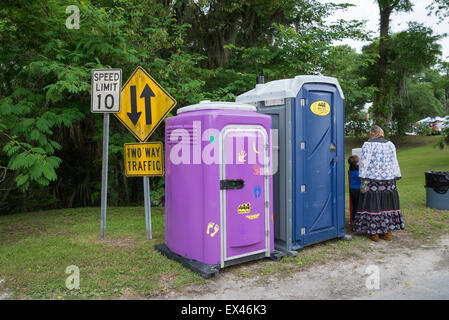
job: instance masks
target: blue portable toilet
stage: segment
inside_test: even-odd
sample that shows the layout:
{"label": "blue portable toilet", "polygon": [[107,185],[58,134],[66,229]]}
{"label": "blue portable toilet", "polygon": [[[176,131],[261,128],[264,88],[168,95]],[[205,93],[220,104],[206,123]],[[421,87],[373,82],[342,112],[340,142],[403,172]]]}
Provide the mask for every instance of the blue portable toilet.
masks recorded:
{"label": "blue portable toilet", "polygon": [[345,238],[345,201],[344,114],[344,95],[336,78],[321,76],[296,76],[295,78],[272,81],[264,84],[257,84],[255,88],[237,97],[236,102],[256,105],[258,112],[271,115],[272,119],[273,149],[278,148],[278,154],[274,149],[273,160],[278,163],[273,179],[274,197],[274,233],[276,249],[296,255],[294,251],[308,245],[334,238]]}

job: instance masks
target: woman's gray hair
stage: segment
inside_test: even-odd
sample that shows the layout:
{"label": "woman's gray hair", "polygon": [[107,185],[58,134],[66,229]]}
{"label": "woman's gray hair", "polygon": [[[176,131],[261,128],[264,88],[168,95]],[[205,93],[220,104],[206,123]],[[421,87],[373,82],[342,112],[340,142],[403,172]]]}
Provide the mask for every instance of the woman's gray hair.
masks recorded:
{"label": "woman's gray hair", "polygon": [[370,137],[373,138],[384,138],[384,132],[382,128],[376,125],[375,125],[373,126],[372,126],[369,132]]}

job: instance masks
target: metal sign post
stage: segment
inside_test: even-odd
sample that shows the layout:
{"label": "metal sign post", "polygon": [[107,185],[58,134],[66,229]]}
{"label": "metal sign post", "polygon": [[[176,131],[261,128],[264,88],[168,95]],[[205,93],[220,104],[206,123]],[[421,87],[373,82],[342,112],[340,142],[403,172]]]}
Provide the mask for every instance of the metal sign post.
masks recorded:
{"label": "metal sign post", "polygon": [[100,223],[101,227],[101,239],[105,238],[106,224],[107,200],[107,187],[108,165],[109,128],[110,113],[117,113],[121,111],[121,95],[122,73],[122,69],[94,69],[92,72],[91,84],[92,88],[91,93],[91,113],[104,113],[103,127],[102,168],[101,206],[101,219]]}
{"label": "metal sign post", "polygon": [[107,197],[107,188],[108,166],[108,156],[109,134],[109,121],[110,117],[109,113],[104,113],[103,134],[103,148],[102,153],[103,151],[102,168],[102,177],[101,200],[101,239],[104,239],[105,235],[106,225],[106,219]]}
{"label": "metal sign post", "polygon": [[150,177],[147,176],[143,177],[144,193],[144,197],[145,217],[146,227],[147,239],[152,239],[151,217],[151,212],[150,193],[149,178]]}
{"label": "metal sign post", "polygon": [[150,190],[149,181],[149,176],[163,176],[164,172],[163,147],[163,142],[150,142],[148,143],[126,143],[124,146],[124,157],[125,173],[127,177],[138,177],[143,176],[144,198],[145,217],[147,238],[152,240]]}
{"label": "metal sign post", "polygon": [[[162,158],[162,143],[160,143],[160,153],[144,154],[142,150],[148,143],[145,143],[156,129],[162,122],[168,114],[176,105],[176,100],[172,97],[141,67],[138,67],[129,78],[124,85],[121,92],[122,107],[120,112],[114,114],[118,119],[141,143],[133,144],[141,146],[126,146],[131,144],[125,144],[125,162],[126,174],[128,177],[135,176],[143,176],[145,217],[146,225],[147,238],[152,240],[151,221],[151,212],[150,195],[149,176],[163,176],[164,172],[163,165],[158,165],[158,161]],[[135,152],[142,151],[140,155],[137,153],[128,153],[132,148],[136,149]]]}

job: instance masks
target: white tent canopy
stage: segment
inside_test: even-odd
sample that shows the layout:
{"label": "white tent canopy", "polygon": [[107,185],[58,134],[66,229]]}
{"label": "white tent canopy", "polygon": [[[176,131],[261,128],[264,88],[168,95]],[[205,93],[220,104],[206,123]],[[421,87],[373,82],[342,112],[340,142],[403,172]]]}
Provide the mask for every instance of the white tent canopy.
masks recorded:
{"label": "white tent canopy", "polygon": [[418,123],[422,123],[439,122],[444,122],[449,121],[449,115],[448,115],[444,117],[438,117],[438,116],[434,118],[430,117],[427,117],[416,122]]}
{"label": "white tent canopy", "polygon": [[429,117],[422,119],[416,122],[421,123],[428,123],[433,121],[433,118]]}
{"label": "white tent canopy", "polygon": [[436,117],[434,121],[442,121],[444,122],[449,121],[449,116],[444,116],[446,117]]}
{"label": "white tent canopy", "polygon": [[416,124],[431,124],[432,126],[436,126],[437,131],[442,131],[440,130],[447,128],[445,127],[449,127],[449,115],[448,115],[444,117],[434,117],[436,118],[429,117],[422,119],[416,122]]}

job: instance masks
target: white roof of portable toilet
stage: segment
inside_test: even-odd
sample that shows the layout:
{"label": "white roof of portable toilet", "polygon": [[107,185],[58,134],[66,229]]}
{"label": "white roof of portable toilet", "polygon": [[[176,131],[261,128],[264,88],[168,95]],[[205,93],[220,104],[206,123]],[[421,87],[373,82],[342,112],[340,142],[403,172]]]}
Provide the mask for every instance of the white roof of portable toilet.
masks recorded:
{"label": "white roof of portable toilet", "polygon": [[257,84],[255,88],[241,95],[237,96],[236,102],[243,103],[251,103],[268,100],[287,98],[295,98],[298,94],[304,84],[309,83],[328,83],[336,86],[342,98],[344,99],[343,91],[342,90],[337,79],[333,77],[306,75],[301,75],[291,79],[286,79],[271,81],[264,84]]}
{"label": "white roof of portable toilet", "polygon": [[206,101],[202,101],[198,104],[186,106],[177,110],[177,114],[190,111],[205,110],[216,109],[229,110],[252,111],[256,111],[256,107],[251,105],[241,103],[231,102],[222,102],[218,101],[214,102],[207,100]]}

